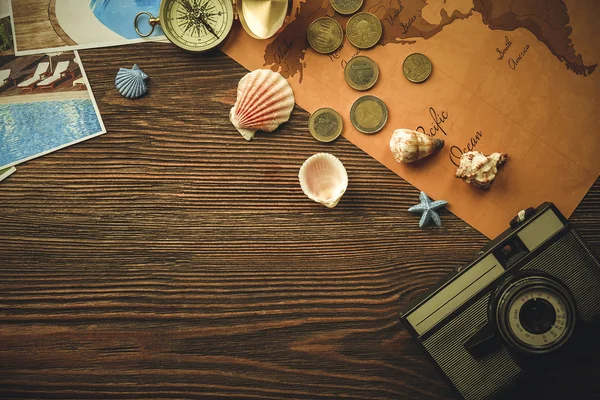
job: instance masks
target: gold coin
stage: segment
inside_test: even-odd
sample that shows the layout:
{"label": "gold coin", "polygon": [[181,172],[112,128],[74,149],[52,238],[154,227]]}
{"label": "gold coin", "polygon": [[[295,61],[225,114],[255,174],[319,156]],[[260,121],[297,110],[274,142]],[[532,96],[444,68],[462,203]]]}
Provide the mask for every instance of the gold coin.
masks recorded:
{"label": "gold coin", "polygon": [[431,75],[432,69],[432,64],[430,60],[424,55],[420,53],[413,53],[406,57],[406,59],[404,60],[402,68],[404,76],[411,82],[420,83],[425,81]]}
{"label": "gold coin", "polygon": [[346,66],[344,72],[345,79],[349,86],[356,90],[364,91],[373,87],[377,81],[379,76],[379,70],[377,65],[371,58],[364,56],[356,56],[349,61]]}
{"label": "gold coin", "polygon": [[353,125],[360,132],[368,134],[373,134],[378,132],[383,128],[387,121],[388,117],[388,110],[383,101],[376,97],[371,95],[366,95],[355,101],[351,108],[350,114],[350,118]]}
{"label": "gold coin", "polygon": [[367,49],[376,45],[382,37],[382,25],[379,19],[373,14],[365,12],[361,12],[351,17],[348,21],[346,27],[346,34],[351,44],[360,49]]}
{"label": "gold coin", "polygon": [[317,19],[310,24],[307,35],[310,46],[317,52],[326,54],[337,50],[342,43],[343,39],[343,30],[340,24],[332,18],[328,17],[323,17]]}
{"label": "gold coin", "polygon": [[323,142],[330,142],[336,139],[341,133],[343,129],[343,122],[342,118],[338,112],[330,108],[321,108],[314,112],[309,119],[309,130],[312,136],[317,140]]}
{"label": "gold coin", "polygon": [[347,15],[353,14],[360,9],[363,3],[363,0],[330,0],[330,4],[334,9],[336,11],[340,14]]}

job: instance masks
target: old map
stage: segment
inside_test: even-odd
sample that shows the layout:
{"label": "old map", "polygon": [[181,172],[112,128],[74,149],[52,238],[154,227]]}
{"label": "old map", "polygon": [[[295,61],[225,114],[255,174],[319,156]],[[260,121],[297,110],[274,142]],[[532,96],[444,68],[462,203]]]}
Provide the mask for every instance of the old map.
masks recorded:
{"label": "old map", "polygon": [[[361,10],[375,14],[383,24],[383,37],[375,49],[357,50],[346,39],[341,48],[331,55],[318,54],[309,47],[305,32],[312,21],[323,16],[333,16],[344,28],[348,17],[335,13],[327,0],[307,0],[294,4],[293,20],[271,41],[254,40],[239,28],[224,45],[224,51],[249,69],[268,68],[281,73],[292,84],[298,105],[310,112],[325,106],[337,109],[345,119],[344,136],[405,179],[434,198],[448,200],[451,211],[488,236],[495,236],[506,228],[507,221],[520,209],[553,200],[565,215],[570,215],[600,173],[600,134],[600,72],[596,71],[600,53],[600,43],[596,39],[600,30],[600,2],[594,0],[365,0]],[[344,83],[343,69],[348,60],[359,54],[368,55],[380,66],[380,81],[367,93],[380,97],[389,107],[390,117],[383,131],[371,137],[353,130],[348,115],[352,102],[364,94],[353,90]],[[455,178],[454,173],[461,154],[470,150],[507,152],[510,158],[490,190],[480,191]],[[446,147],[433,158],[407,165],[396,163],[387,143],[396,128],[416,129],[446,141]],[[404,77],[400,67],[405,56],[420,51],[432,60],[434,67],[431,77],[422,84],[409,83]]]}

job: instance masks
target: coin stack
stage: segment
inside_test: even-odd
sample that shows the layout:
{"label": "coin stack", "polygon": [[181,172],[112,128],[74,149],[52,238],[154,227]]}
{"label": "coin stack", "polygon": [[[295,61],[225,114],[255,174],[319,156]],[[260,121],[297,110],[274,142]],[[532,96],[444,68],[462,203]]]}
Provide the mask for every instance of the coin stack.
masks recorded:
{"label": "coin stack", "polygon": [[[352,15],[346,23],[346,36],[349,42],[358,49],[369,49],[375,46],[381,39],[383,32],[382,24],[378,17],[371,13],[365,12],[356,12],[363,6],[363,0],[330,0],[330,3],[336,12],[342,15]],[[384,102],[377,97],[370,95],[360,97],[354,102],[350,111],[350,119],[353,126],[360,132],[367,134],[373,134],[379,132],[387,122],[388,116],[388,109]],[[328,17],[317,18],[308,28],[308,42],[315,51],[325,54],[331,53],[339,49],[343,41],[344,32],[341,26],[334,18]],[[379,67],[370,57],[359,55],[352,58],[346,65],[344,69],[344,79],[351,88],[358,91],[367,91],[375,85],[379,77]],[[309,122],[309,130],[314,138],[322,142],[330,142],[334,140],[341,134],[343,127],[343,121],[339,113],[330,108],[321,108],[311,115]],[[431,75],[432,67],[431,61],[424,55],[420,53],[412,53],[404,61],[402,67],[403,74],[410,82],[419,83],[424,82]]]}
{"label": "coin stack", "polygon": [[[388,112],[385,102],[374,96],[369,95],[361,97],[355,101],[350,110],[350,119],[354,127],[362,133],[371,134],[379,132],[387,122]],[[351,17],[348,21],[346,27],[346,34],[349,42],[359,49],[368,49],[373,47],[380,41],[383,31],[381,22],[373,13],[361,12]],[[349,86],[356,90],[364,91],[373,87],[379,78],[379,69],[376,63],[370,58],[366,56],[356,56],[349,61],[344,70],[344,77]]]}

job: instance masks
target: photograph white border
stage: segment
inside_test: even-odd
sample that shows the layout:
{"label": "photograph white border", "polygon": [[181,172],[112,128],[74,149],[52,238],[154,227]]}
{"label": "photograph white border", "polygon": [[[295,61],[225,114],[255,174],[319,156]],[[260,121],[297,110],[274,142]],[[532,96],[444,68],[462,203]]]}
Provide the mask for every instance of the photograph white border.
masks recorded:
{"label": "photograph white border", "polygon": [[17,44],[17,38],[14,19],[14,15],[12,7],[12,0],[6,0],[9,5],[11,23],[13,34],[13,48],[16,56],[34,55],[42,53],[47,53],[65,51],[73,51],[87,49],[118,46],[139,43],[152,42],[169,43],[169,40],[163,35],[144,38],[128,39],[124,38],[123,40],[119,41],[100,42],[91,44],[86,44],[67,46],[44,48],[19,51]]}
{"label": "photograph white border", "polygon": [[0,165],[0,170],[23,163],[30,160],[46,155],[53,152],[90,139],[106,133],[106,129],[98,107],[86,73],[77,50],[72,51],[79,64],[83,78],[86,84],[87,91],[94,108],[97,117],[100,125],[101,131],[83,137],[56,147],[30,156],[4,165]]}
{"label": "photograph white border", "polygon": [[7,13],[4,13],[0,14],[0,19],[7,17],[9,17],[12,33],[12,50],[13,54],[14,54],[16,46],[15,29],[13,18],[12,9],[12,1],[10,0],[0,0],[0,4],[1,3],[6,5]]}
{"label": "photograph white border", "polygon": [[[16,168],[14,166],[9,168],[8,169],[8,170],[1,174],[0,175],[0,181],[2,181],[11,175],[15,172],[16,172]],[[0,171],[1,171],[7,168],[2,168]]]}

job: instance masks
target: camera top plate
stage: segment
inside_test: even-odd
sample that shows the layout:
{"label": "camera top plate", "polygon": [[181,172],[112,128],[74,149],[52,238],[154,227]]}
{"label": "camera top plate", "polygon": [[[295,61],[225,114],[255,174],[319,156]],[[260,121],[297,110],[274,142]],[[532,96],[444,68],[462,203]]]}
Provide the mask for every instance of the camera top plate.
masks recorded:
{"label": "camera top plate", "polygon": [[478,258],[470,264],[452,276],[438,287],[433,289],[427,297],[420,301],[401,316],[403,323],[408,327],[412,334],[418,337],[426,334],[432,328],[499,278],[513,265],[524,257],[532,253],[560,231],[566,229],[569,225],[568,221],[552,203],[546,202],[538,207],[528,218],[508,229],[483,248]]}

